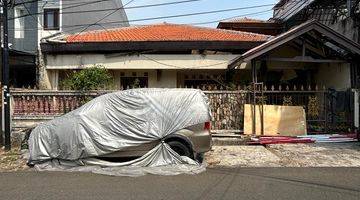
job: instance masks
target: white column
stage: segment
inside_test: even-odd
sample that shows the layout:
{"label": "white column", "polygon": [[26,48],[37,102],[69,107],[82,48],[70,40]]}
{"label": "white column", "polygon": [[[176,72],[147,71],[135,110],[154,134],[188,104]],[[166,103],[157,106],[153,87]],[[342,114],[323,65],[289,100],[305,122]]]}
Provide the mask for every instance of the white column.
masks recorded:
{"label": "white column", "polygon": [[59,88],[59,70],[52,70],[50,78],[51,85],[51,89],[54,90],[58,90]]}

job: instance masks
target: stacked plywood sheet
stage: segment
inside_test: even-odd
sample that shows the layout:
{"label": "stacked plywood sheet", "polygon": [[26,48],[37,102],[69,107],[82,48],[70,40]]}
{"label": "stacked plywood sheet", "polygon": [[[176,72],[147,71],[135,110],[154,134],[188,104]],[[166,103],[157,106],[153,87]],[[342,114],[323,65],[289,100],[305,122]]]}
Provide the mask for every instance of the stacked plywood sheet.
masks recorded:
{"label": "stacked plywood sheet", "polygon": [[[256,112],[255,116],[256,120],[255,130],[256,128],[256,135],[277,136],[292,136],[305,135],[307,134],[306,121],[306,117],[304,108],[300,106],[287,106],[269,105],[265,105],[261,106],[256,104],[255,108]],[[244,133],[250,136],[253,132],[253,115],[254,107],[249,104],[245,104],[244,121]],[[263,134],[261,132],[262,128],[262,124],[263,124]],[[261,122],[263,119],[263,123]]]}

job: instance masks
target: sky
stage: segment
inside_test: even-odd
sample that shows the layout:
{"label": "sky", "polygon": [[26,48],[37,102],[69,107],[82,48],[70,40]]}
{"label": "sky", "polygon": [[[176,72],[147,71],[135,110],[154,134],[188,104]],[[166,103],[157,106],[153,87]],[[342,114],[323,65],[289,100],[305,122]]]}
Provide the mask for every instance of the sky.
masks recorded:
{"label": "sky", "polygon": [[[243,17],[246,16],[250,18],[263,19],[269,19],[272,15],[272,6],[232,11],[211,14],[191,16],[164,19],[160,19],[145,21],[140,21],[130,22],[133,20],[156,17],[187,14],[190,13],[204,12],[218,10],[236,8],[274,4],[278,2],[278,0],[199,0],[199,1],[184,3],[180,4],[146,8],[130,9],[126,9],[126,12],[131,25],[149,24],[166,22],[170,23],[189,24],[211,27],[216,27],[218,23],[217,21],[237,16]],[[125,7],[139,6],[149,4],[154,4],[172,2],[181,1],[183,0],[135,0]],[[124,6],[131,0],[122,0]]]}

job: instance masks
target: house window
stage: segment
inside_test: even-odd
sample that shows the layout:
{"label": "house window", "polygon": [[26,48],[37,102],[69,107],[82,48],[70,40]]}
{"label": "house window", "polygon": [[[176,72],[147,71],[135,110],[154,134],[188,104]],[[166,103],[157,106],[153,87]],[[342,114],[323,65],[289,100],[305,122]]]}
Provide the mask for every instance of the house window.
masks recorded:
{"label": "house window", "polygon": [[15,16],[14,25],[15,30],[14,33],[14,37],[17,38],[24,38],[24,25],[25,27],[24,21],[24,17],[20,17],[25,15],[25,12],[23,8],[15,8],[14,11],[14,18]]}
{"label": "house window", "polygon": [[47,30],[59,30],[59,9],[44,9],[44,29]]}
{"label": "house window", "polygon": [[148,77],[121,77],[121,86],[126,89],[129,88],[143,88],[148,87]]}
{"label": "house window", "polygon": [[220,76],[216,78],[212,75],[205,75],[201,74],[195,75],[186,75],[188,74],[184,75],[184,86],[189,88],[191,87],[195,88],[198,87],[203,88],[201,87],[205,87],[212,86],[210,87],[216,86],[220,87],[219,80],[225,78],[221,76]]}

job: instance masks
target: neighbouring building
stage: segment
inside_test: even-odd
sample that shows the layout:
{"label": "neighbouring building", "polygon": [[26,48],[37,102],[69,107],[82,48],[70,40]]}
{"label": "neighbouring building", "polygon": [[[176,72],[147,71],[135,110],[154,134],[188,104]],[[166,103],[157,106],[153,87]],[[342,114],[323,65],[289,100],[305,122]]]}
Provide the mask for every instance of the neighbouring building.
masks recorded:
{"label": "neighbouring building", "polygon": [[331,28],[315,20],[311,20],[293,27],[289,30],[250,50],[233,60],[228,68],[238,73],[251,69],[252,78],[252,82],[257,85],[257,91],[253,96],[253,104],[288,105],[295,105],[305,107],[308,132],[314,134],[334,132],[346,132],[359,126],[359,94],[357,89],[358,77],[354,76],[358,67],[360,55],[360,44],[348,38]]}
{"label": "neighbouring building", "polygon": [[[326,133],[330,131],[346,131],[359,126],[360,117],[359,110],[359,94],[358,89],[360,85],[359,66],[360,46],[359,29],[360,9],[359,11],[360,0],[339,0],[335,1],[329,0],[280,0],[274,7],[273,17],[267,21],[245,18],[234,19],[220,22],[217,28],[224,29],[269,34],[275,36],[268,41],[248,51],[235,59],[229,65],[229,69],[238,75],[251,69],[252,82],[257,84],[258,93],[254,93],[253,102],[278,105],[299,105],[304,107],[307,113],[308,127],[311,133]],[[275,93],[277,95],[269,95]]]}
{"label": "neighbouring building", "polygon": [[360,2],[357,0],[335,0],[337,1],[329,0],[280,0],[274,8],[274,12],[273,19],[278,21],[282,23],[287,30],[294,26],[298,25],[308,20],[312,19],[316,19],[320,22],[332,28],[338,32],[351,39],[359,43],[360,41],[359,35],[360,17]]}
{"label": "neighbouring building", "polygon": [[252,49],[238,57],[229,65],[230,69],[246,69],[253,68],[256,79],[252,80],[256,82],[261,82],[267,87],[283,85],[308,86],[318,85],[320,87],[332,88],[342,92],[355,87],[356,80],[351,76],[353,68],[357,67],[359,61],[360,49],[360,45],[327,26],[315,20],[311,20],[294,27],[287,31]]}
{"label": "neighbouring building", "polygon": [[[278,36],[294,29],[298,29],[298,26],[311,20],[315,20],[320,23],[355,42],[359,43],[359,38],[360,12],[359,8],[360,2],[355,0],[340,0],[336,1],[326,0],[305,0],[301,1],[295,0],[280,0],[274,7],[273,17],[268,20],[261,20],[246,18],[236,18],[218,23],[218,28],[225,29],[268,34]],[[299,85],[306,79],[308,84],[315,84],[315,74],[320,74],[317,76],[332,77],[336,77],[329,80],[324,80],[318,83],[330,88],[334,88],[338,90],[346,90],[350,88],[358,88],[360,84],[359,70],[359,66],[357,62],[340,66],[337,62],[333,60],[326,65],[338,66],[328,68],[324,66],[310,72],[301,72],[299,65],[292,62],[284,62],[274,61],[269,65],[261,64],[257,73],[262,73],[261,77],[267,80],[268,85],[284,83],[289,83]],[[326,49],[322,50],[318,48],[325,43],[319,39],[315,34],[311,36],[307,35],[301,36],[296,43],[289,46],[278,52],[277,56],[288,57],[291,55],[293,57],[306,55],[315,58],[323,56],[325,51],[334,51],[333,54],[337,54],[341,56],[343,52],[338,52],[341,48],[335,49],[333,45],[325,44]],[[304,62],[300,68],[305,68],[309,69],[311,64],[308,62],[305,66]],[[284,65],[288,65],[290,70],[280,69]],[[278,68],[275,70],[268,70],[272,68]]]}
{"label": "neighbouring building", "polygon": [[[205,85],[216,85],[221,86],[231,74],[227,73],[228,65],[233,59],[250,49],[255,47],[267,41],[271,36],[260,34],[200,27],[185,25],[180,25],[163,23],[161,24],[90,31],[79,34],[64,34],[44,39],[41,44],[43,55],[45,74],[42,81],[47,89],[60,89],[61,81],[65,79],[71,71],[78,70],[98,64],[102,65],[111,71],[115,79],[115,87],[120,88],[126,88],[138,82],[141,87],[164,87],[168,88],[185,87],[201,87]],[[251,82],[249,75],[240,80]]]}
{"label": "neighbouring building", "polygon": [[[359,30],[360,32],[360,2],[356,0],[339,0],[335,1],[325,0],[306,0],[302,1],[290,0],[280,0],[276,6],[275,4],[273,19],[274,19],[283,24],[284,30],[288,30],[310,19],[315,19],[319,22],[331,28],[346,37],[360,44]],[[353,63],[349,69],[350,73],[351,87],[356,88],[360,87],[359,63]]]}
{"label": "neighbouring building", "polygon": [[[12,49],[36,54],[41,39],[60,32],[72,33],[79,32],[86,28],[86,30],[95,30],[115,27],[128,26],[127,17],[124,9],[120,9],[123,6],[121,0],[92,1],[84,0],[74,0],[70,1],[58,0],[41,0],[37,1],[29,0],[16,0],[13,8],[9,14],[9,41],[12,45]],[[110,12],[111,12],[119,8],[119,10],[111,15],[102,20],[98,24],[100,25],[90,25],[98,21]],[[111,22],[119,22],[117,23],[109,23]]]}
{"label": "neighbouring building", "polygon": [[[14,87],[21,87],[34,86],[36,81],[40,78],[39,74],[41,70],[36,68],[37,64],[35,61],[37,56],[40,42],[41,39],[55,34],[64,33],[71,33],[80,32],[85,29],[90,30],[105,29],[115,27],[129,26],[126,14],[122,6],[121,0],[92,1],[84,0],[41,0],[37,1],[31,0],[15,0],[13,3],[13,8],[9,10],[9,43],[11,49],[18,53],[23,51],[22,56],[26,53],[26,57],[32,56],[33,63],[28,63],[24,65],[11,66],[11,85]],[[116,12],[102,20],[96,25],[92,25],[109,13],[116,10]],[[28,76],[19,76],[26,71]]]}
{"label": "neighbouring building", "polygon": [[270,35],[275,36],[279,34],[283,31],[283,27],[282,24],[272,19],[266,20],[261,20],[248,18],[244,17],[246,18],[237,18],[223,21],[219,22],[217,28],[222,29],[241,31],[251,32],[256,33]]}

